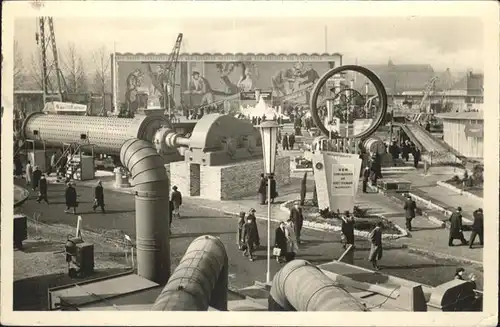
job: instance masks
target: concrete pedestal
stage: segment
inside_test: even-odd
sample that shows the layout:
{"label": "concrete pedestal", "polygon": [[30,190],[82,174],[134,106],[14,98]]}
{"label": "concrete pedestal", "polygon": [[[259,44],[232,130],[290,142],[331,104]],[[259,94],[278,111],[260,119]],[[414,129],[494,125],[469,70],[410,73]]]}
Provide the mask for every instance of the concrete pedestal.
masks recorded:
{"label": "concrete pedestal", "polygon": [[[195,164],[184,162],[176,162],[170,163],[170,172],[171,186],[176,185],[181,193],[186,196],[199,196],[202,198],[214,200],[229,200],[242,198],[248,196],[257,195],[260,179],[260,174],[264,172],[263,162],[261,158],[256,160],[238,162],[227,165],[215,166],[202,166]],[[290,170],[289,157],[277,157],[276,162],[275,175],[278,194],[281,186],[286,185],[290,183]]]}

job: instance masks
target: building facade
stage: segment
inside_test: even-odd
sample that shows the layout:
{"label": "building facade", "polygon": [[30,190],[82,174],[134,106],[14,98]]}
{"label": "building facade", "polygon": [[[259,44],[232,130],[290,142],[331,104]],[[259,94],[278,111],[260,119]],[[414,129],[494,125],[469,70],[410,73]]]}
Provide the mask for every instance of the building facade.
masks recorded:
{"label": "building facade", "polygon": [[279,97],[289,95],[307,87],[328,70],[342,64],[342,55],[337,53],[331,54],[199,54],[180,54],[175,72],[175,81],[169,81],[167,86],[162,81],[167,81],[165,67],[169,58],[168,54],[117,53],[112,55],[112,70],[114,102],[117,107],[126,103],[133,110],[138,107],[147,107],[147,98],[162,97],[166,89],[171,97],[170,101],[173,106],[177,107],[182,104],[189,107],[194,107],[212,103],[233,97],[241,92],[250,92],[256,89],[273,91],[273,97]]}
{"label": "building facade", "polygon": [[436,116],[443,121],[443,138],[445,142],[462,155],[469,158],[478,159],[482,159],[484,156],[484,119],[482,110],[477,112],[442,113]]}

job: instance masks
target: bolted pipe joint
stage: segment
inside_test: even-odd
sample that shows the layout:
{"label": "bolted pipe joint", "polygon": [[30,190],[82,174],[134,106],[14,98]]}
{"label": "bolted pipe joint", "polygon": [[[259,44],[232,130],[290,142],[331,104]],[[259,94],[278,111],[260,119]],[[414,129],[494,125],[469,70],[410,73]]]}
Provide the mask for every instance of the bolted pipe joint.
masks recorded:
{"label": "bolted pipe joint", "polygon": [[160,284],[165,284],[170,274],[170,257],[169,240],[170,228],[169,223],[170,219],[169,202],[169,182],[162,157],[157,152],[150,142],[136,139],[130,139],[123,144],[120,151],[120,159],[124,167],[129,170],[135,191],[136,229],[137,269],[138,275]]}
{"label": "bolted pipe joint", "polygon": [[153,311],[207,311],[210,306],[220,311],[227,311],[228,273],[228,259],[225,247],[220,239],[209,235],[205,235],[197,238],[190,244],[184,256],[175,270],[172,274],[168,282],[156,300],[152,308]]}
{"label": "bolted pipe joint", "polygon": [[339,285],[327,276],[317,267],[304,260],[293,260],[282,268],[274,277],[269,297],[269,311],[365,311],[361,304]]}

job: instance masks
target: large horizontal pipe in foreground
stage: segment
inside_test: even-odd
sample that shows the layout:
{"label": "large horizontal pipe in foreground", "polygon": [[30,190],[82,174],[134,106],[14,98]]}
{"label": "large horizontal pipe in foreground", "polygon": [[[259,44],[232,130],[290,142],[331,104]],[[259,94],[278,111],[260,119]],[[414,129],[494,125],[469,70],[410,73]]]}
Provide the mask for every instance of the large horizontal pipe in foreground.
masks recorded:
{"label": "large horizontal pipe in foreground", "polygon": [[169,239],[170,229],[169,222],[170,218],[169,203],[169,182],[162,157],[158,154],[152,144],[142,140],[132,139],[125,142],[121,148],[120,157],[122,163],[130,172],[133,180],[135,193],[136,237],[138,275],[163,285],[168,280],[170,272],[170,258]]}
{"label": "large horizontal pipe in foreground", "polygon": [[269,311],[365,311],[360,303],[359,303],[345,290],[340,287],[320,270],[320,269],[304,260],[293,260],[282,268],[273,279],[270,296],[275,303],[269,302]]}
{"label": "large horizontal pipe in foreground", "polygon": [[228,258],[224,245],[221,240],[213,236],[206,235],[199,237],[192,242],[164,288],[153,305],[152,310],[159,311],[207,311],[210,306],[220,311],[227,311],[228,273]]}
{"label": "large horizontal pipe in foreground", "polygon": [[134,138],[153,142],[156,131],[163,126],[169,126],[170,124],[166,117],[158,114],[146,115],[138,115],[134,118],[101,117],[89,116],[65,115],[48,114],[37,112],[29,115],[22,124],[21,136],[25,139],[33,140],[40,143],[44,142],[47,146],[59,147],[64,143],[77,143],[82,141],[82,136],[85,136],[85,141],[94,146],[94,153],[103,153],[111,155],[119,155],[122,144],[128,140]]}

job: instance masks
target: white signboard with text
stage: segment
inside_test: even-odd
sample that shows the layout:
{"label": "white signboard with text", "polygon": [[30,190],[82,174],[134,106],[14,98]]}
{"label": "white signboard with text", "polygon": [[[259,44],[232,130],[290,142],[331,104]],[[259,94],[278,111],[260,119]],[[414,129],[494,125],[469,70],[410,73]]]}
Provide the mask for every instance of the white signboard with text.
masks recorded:
{"label": "white signboard with text", "polygon": [[373,119],[355,119],[353,123],[353,135],[358,135],[365,131],[366,130],[372,125],[373,121]]}

